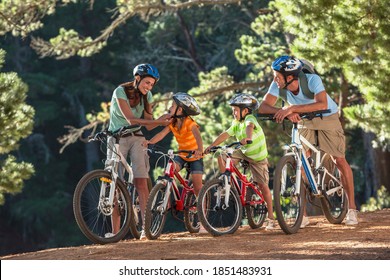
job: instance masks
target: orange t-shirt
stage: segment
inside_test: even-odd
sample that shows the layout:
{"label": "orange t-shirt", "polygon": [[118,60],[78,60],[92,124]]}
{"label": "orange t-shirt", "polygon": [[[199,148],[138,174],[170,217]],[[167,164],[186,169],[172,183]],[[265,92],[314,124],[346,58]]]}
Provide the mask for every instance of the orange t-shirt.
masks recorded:
{"label": "orange t-shirt", "polygon": [[[174,135],[177,141],[179,146],[179,150],[197,150],[198,146],[195,138],[192,131],[193,126],[195,126],[199,127],[199,125],[193,120],[189,117],[184,117],[183,121],[180,131],[175,125],[174,127],[171,123],[169,126],[170,129]],[[187,161],[194,161],[197,159],[190,157],[192,158],[186,158],[187,154],[182,154],[184,155],[180,155],[180,157]]]}

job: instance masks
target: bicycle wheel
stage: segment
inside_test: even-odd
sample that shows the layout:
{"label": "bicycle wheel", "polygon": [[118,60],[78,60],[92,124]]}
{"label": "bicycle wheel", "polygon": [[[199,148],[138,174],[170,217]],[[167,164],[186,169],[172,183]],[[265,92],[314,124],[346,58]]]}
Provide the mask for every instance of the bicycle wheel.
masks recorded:
{"label": "bicycle wheel", "polygon": [[321,163],[322,166],[327,169],[330,174],[334,176],[334,178],[325,173],[323,183],[324,196],[320,199],[322,207],[323,212],[328,221],[333,224],[340,224],[346,216],[348,209],[348,199],[345,190],[341,184],[340,175],[339,171],[335,164],[332,160],[329,155],[325,154],[322,158]]}
{"label": "bicycle wheel", "polygon": [[207,231],[214,236],[218,236],[233,233],[237,230],[241,223],[242,217],[242,205],[237,190],[232,186],[229,193],[228,205],[225,205],[225,189],[223,180],[219,179],[214,179],[204,185],[199,194],[197,207],[199,220]]}
{"label": "bicycle wheel", "polygon": [[246,199],[246,203],[245,208],[248,221],[248,223],[252,229],[256,229],[261,227],[264,222],[265,219],[267,214],[267,207],[264,200],[262,203],[256,203],[262,200],[260,196],[250,187],[247,187]]}
{"label": "bicycle wheel", "polygon": [[274,205],[277,218],[279,225],[286,234],[296,233],[299,229],[302,221],[303,216],[304,196],[303,182],[301,179],[301,186],[299,194],[296,194],[296,160],[293,154],[286,154],[279,161],[275,170],[274,183],[273,189],[274,193]]}
{"label": "bicycle wheel", "polygon": [[132,208],[133,212],[131,216],[130,231],[132,235],[135,239],[139,239],[141,234],[142,228],[142,215],[140,209],[139,198],[138,193],[134,185],[133,186],[132,184],[128,186],[128,190],[130,194],[132,202]]}
{"label": "bicycle wheel", "polygon": [[191,233],[198,233],[199,231],[199,222],[197,212],[196,201],[196,197],[194,193],[189,191],[186,195],[185,199],[184,208],[184,223],[187,230]]}
{"label": "bicycle wheel", "polygon": [[[118,209],[120,218],[120,229],[116,234],[112,234],[113,230],[112,218],[112,211],[111,206],[107,205],[109,192],[110,192],[111,175],[108,171],[100,170],[94,170],[83,176],[77,185],[74,193],[73,204],[73,209],[76,221],[80,229],[88,239],[95,243],[104,244],[117,242],[124,238],[128,231],[131,221],[131,198],[125,186],[120,180],[117,181],[116,188],[115,209]],[[105,196],[100,198],[100,192],[101,188],[105,188]]]}
{"label": "bicycle wheel", "polygon": [[[159,183],[154,187],[150,193],[147,204],[145,215],[145,234],[148,239],[156,239],[160,236],[165,224],[166,220],[166,216],[168,212],[168,205],[165,210],[162,206],[167,188],[165,184]],[[169,200],[168,203],[169,206]]]}

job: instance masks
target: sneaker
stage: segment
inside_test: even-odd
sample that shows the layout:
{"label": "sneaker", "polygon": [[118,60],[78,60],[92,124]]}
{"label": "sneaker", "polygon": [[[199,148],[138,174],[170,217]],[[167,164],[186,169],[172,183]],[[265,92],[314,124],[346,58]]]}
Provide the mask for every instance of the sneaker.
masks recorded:
{"label": "sneaker", "polygon": [[269,217],[266,221],[267,225],[266,224],[265,230],[274,230],[275,228],[275,220],[273,219],[269,219]]}
{"label": "sneaker", "polygon": [[306,226],[310,224],[309,218],[305,216],[304,215],[300,226],[301,230],[302,229],[306,227]]}
{"label": "sneaker", "polygon": [[110,232],[109,232],[107,233],[106,233],[104,237],[106,238],[110,238],[116,235]]}
{"label": "sneaker", "polygon": [[355,209],[349,209],[347,214],[346,216],[345,225],[356,225],[358,224],[357,215],[358,211]]}
{"label": "sneaker", "polygon": [[143,230],[142,229],[139,240],[143,241],[146,240],[147,240],[147,238],[145,234],[145,231]]}
{"label": "sneaker", "polygon": [[206,234],[209,232],[202,226],[204,225],[200,224],[199,231],[198,233],[201,234]]}

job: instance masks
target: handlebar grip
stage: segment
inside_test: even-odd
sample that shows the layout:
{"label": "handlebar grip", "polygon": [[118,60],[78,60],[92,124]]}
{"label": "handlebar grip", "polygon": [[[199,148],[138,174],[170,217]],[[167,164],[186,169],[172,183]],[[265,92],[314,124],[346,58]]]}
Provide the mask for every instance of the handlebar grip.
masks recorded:
{"label": "handlebar grip", "polygon": [[260,113],[256,114],[256,117],[260,118],[262,120],[268,120],[275,121],[274,116],[274,114],[263,114]]}

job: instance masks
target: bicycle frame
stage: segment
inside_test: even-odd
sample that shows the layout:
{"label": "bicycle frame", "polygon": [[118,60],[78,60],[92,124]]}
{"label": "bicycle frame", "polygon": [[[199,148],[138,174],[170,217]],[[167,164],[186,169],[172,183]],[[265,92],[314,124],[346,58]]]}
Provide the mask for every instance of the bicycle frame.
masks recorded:
{"label": "bicycle frame", "polygon": [[104,207],[108,207],[108,211],[104,211],[105,215],[109,216],[112,214],[114,207],[115,189],[116,183],[119,178],[120,181],[119,171],[120,173],[119,166],[121,162],[123,166],[128,173],[128,183],[133,183],[133,173],[132,169],[121,152],[119,148],[119,138],[114,137],[115,141],[114,146],[112,150],[113,152],[113,156],[111,159],[114,163],[111,172],[113,180],[111,180],[110,185],[110,193],[107,202],[105,194],[106,192],[106,186],[103,182],[100,191],[100,200],[99,207],[103,207],[100,205],[104,205]]}
{"label": "bicycle frame", "polygon": [[[187,193],[193,193],[194,191],[192,187],[188,186],[189,173],[188,172],[185,180],[176,169],[175,163],[173,159],[174,159],[174,155],[173,150],[169,150],[167,155],[169,159],[167,164],[164,170],[164,176],[158,178],[157,183],[161,183],[167,186],[167,190],[165,194],[163,204],[160,206],[162,207],[161,212],[163,212],[168,209],[170,195],[172,191],[176,203],[175,208],[178,211],[184,211],[184,201]],[[180,191],[177,183],[175,177],[179,182],[182,187],[184,188]]]}
{"label": "bicycle frame", "polygon": [[[231,157],[233,153],[234,149],[230,147],[223,147],[222,150],[225,150],[225,153],[227,156],[225,163],[225,170],[224,174],[222,174],[225,186],[225,198],[224,202],[225,204],[221,207],[225,207],[228,205],[230,193],[231,183],[230,185],[230,181],[237,190],[240,195],[240,199],[242,206],[246,206],[246,196],[247,188],[249,187],[253,189],[257,195],[261,197],[261,201],[250,201],[250,205],[261,204],[264,200],[262,193],[255,187],[253,183],[247,180],[247,176],[239,171],[237,167],[235,166],[232,158]],[[219,206],[221,202],[221,193],[217,191],[217,205]],[[239,179],[241,182],[241,187],[238,181]]]}
{"label": "bicycle frame", "polygon": [[[299,134],[298,127],[298,123],[293,123],[293,126],[291,136],[292,140],[290,145],[285,145],[284,149],[286,153],[289,151],[293,152],[295,155],[297,163],[296,170],[296,186],[295,193],[299,195],[301,183],[302,167],[308,181],[313,194],[319,196],[323,195],[321,186],[323,186],[326,175],[330,176],[334,180],[341,185],[342,185],[340,181],[335,177],[325,168],[321,166],[321,151],[313,145],[305,138]],[[308,151],[314,152],[315,158],[314,169],[318,174],[314,175],[308,159],[306,155]],[[341,187],[337,188],[333,188],[327,195],[331,194],[338,191]],[[309,149],[305,149],[302,143],[306,145]],[[281,187],[285,187],[285,183],[284,185]]]}

